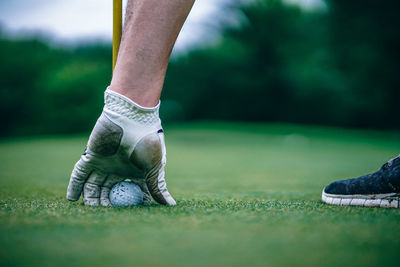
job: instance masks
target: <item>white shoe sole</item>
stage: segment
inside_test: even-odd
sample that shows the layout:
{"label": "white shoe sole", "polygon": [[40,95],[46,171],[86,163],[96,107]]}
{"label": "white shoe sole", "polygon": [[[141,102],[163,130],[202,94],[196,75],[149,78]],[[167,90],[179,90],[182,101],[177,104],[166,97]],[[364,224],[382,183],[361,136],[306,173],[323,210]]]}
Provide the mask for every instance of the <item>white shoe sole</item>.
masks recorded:
{"label": "white shoe sole", "polygon": [[397,208],[399,208],[400,200],[400,194],[396,193],[381,194],[363,195],[338,195],[325,193],[325,188],[322,192],[322,201],[328,204],[334,205],[345,206],[355,206],[374,207]]}

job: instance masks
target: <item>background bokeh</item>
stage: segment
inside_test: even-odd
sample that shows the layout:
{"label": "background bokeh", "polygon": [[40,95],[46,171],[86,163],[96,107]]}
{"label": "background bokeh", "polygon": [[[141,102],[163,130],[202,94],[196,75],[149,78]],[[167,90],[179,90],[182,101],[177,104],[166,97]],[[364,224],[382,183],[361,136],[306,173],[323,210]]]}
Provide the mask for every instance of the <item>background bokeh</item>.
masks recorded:
{"label": "background bokeh", "polygon": [[166,172],[169,191],[177,201],[177,207],[167,207],[154,203],[149,207],[85,207],[81,201],[69,202],[64,197],[72,169],[87,144],[88,135],[103,107],[103,93],[111,78],[111,20],[112,0],[0,0],[0,266],[69,266],[282,266],[400,266],[400,211],[392,209],[328,205],[321,201],[321,193],[324,187],[333,181],[371,173],[400,152],[399,85],[399,2],[392,0],[344,1],[340,0],[197,0],[174,48],[162,96],[161,115],[164,123],[168,153]]}
{"label": "background bokeh", "polygon": [[[161,117],[168,123],[189,120],[273,121],[369,128],[400,129],[400,119],[398,115],[400,94],[399,88],[400,34],[398,10],[400,4],[394,0],[380,1],[370,0],[359,2],[339,0],[331,1],[257,0],[253,1],[221,1],[217,6],[209,1],[196,5],[193,10],[194,19],[189,19],[171,60],[162,97]],[[10,17],[18,13],[18,3],[6,0],[1,4],[0,53],[0,90],[1,136],[72,133],[90,131],[102,108],[103,92],[111,78],[111,43],[109,38],[90,38],[74,37],[72,28],[60,32],[59,39],[55,28],[47,34],[45,30],[35,31],[23,24],[23,16],[13,19],[20,22],[12,24]],[[87,15],[89,22],[91,14]]]}

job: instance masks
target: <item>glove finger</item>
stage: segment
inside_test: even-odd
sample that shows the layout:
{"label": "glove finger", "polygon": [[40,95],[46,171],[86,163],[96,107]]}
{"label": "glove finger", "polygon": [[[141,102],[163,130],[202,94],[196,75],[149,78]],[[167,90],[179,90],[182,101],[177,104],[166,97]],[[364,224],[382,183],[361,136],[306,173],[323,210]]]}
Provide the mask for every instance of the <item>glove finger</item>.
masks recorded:
{"label": "glove finger", "polygon": [[108,175],[98,170],[94,170],[90,175],[86,182],[85,182],[83,190],[83,196],[84,204],[87,206],[99,206],[100,204],[100,199],[101,187],[104,183]]}
{"label": "glove finger", "polygon": [[92,170],[81,158],[75,165],[70,178],[69,184],[67,190],[66,198],[71,201],[76,201],[79,199],[82,192],[83,188],[85,182],[89,176]]}
{"label": "glove finger", "polygon": [[131,179],[133,183],[137,184],[141,189],[143,193],[143,204],[144,206],[148,206],[151,205],[151,195],[148,189],[147,185],[145,181],[146,180],[142,178],[138,179],[132,178],[134,179]]}
{"label": "glove finger", "polygon": [[111,188],[117,183],[126,179],[115,175],[111,175],[109,176],[108,176],[103,185],[101,188],[100,195],[100,205],[103,206],[108,206],[106,207],[112,206],[112,205],[109,199],[109,196]]}
{"label": "glove finger", "polygon": [[151,195],[158,203],[166,205],[176,205],[176,203],[168,191],[166,185],[165,178],[166,152],[163,133],[160,131],[157,133],[151,134],[143,138],[136,146],[131,158],[132,163],[139,167],[139,168],[145,172],[146,182],[149,191]]}
{"label": "glove finger", "polygon": [[173,206],[176,205],[176,202],[168,191],[165,180],[165,176],[164,165],[160,164],[161,166],[156,170],[150,173],[149,174],[146,178],[146,183],[152,197],[159,203],[165,205],[169,205]]}

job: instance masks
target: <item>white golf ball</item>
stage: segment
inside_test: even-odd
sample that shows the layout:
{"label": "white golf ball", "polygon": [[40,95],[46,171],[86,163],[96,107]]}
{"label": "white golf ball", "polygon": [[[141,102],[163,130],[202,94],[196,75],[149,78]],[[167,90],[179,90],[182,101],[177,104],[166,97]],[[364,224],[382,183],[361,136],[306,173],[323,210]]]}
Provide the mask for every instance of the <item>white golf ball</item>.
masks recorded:
{"label": "white golf ball", "polygon": [[113,186],[110,192],[109,197],[110,201],[113,206],[134,206],[141,205],[143,202],[143,193],[140,188],[139,186],[134,183],[125,181],[117,183]]}

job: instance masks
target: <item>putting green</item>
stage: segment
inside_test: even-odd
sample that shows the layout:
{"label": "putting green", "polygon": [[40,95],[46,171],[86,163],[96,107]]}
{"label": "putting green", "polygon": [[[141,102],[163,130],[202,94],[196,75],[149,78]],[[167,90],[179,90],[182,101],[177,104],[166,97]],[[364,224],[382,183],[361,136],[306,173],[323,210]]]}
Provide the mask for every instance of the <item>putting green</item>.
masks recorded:
{"label": "putting green", "polygon": [[2,140],[0,144],[0,266],[97,266],[112,265],[141,266],[145,265],[190,266],[288,266],[292,265],[347,266],[397,266],[400,261],[400,210],[372,208],[327,206],[320,201],[320,194],[323,187],[335,179],[355,176],[373,171],[386,161],[400,152],[400,133],[346,130],[330,128],[274,124],[195,123],[169,127],[165,130],[168,154],[167,179],[169,189],[178,202],[177,207],[163,207],[155,204],[151,207],[121,208],[84,207],[81,203],[68,203],[64,197],[70,171],[84,148],[87,136],[37,138]]}

